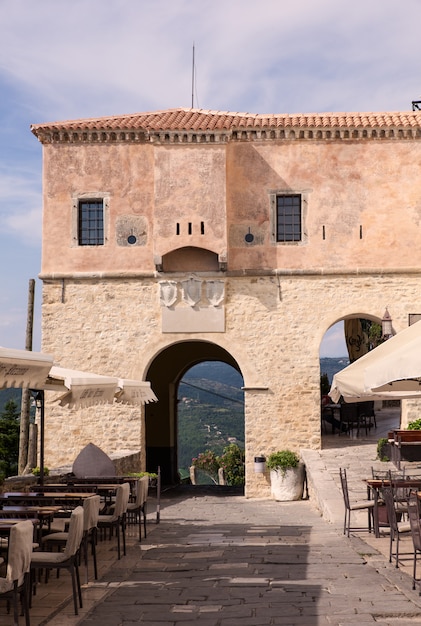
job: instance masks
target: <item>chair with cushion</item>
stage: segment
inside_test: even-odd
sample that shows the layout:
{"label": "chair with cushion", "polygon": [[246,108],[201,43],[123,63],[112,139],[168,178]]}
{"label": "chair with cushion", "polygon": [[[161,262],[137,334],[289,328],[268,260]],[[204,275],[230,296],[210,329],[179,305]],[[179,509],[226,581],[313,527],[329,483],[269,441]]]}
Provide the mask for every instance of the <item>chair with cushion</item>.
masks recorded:
{"label": "chair with cushion", "polygon": [[99,515],[98,520],[98,529],[106,531],[108,528],[110,539],[114,530],[116,530],[117,540],[118,559],[121,559],[120,534],[120,530],[122,535],[123,545],[123,554],[126,555],[126,544],[125,533],[127,509],[130,495],[130,483],[123,483],[117,487],[116,494],[116,499],[113,512],[110,514]]}
{"label": "chair with cushion", "polygon": [[0,597],[5,597],[13,602],[14,620],[14,626],[18,626],[19,622],[19,595],[20,597],[26,626],[30,626],[29,607],[29,575],[30,571],[34,529],[32,521],[26,520],[16,524],[10,529],[10,533],[6,577],[0,579]]}
{"label": "chair with cushion", "polygon": [[79,573],[78,565],[79,551],[83,537],[84,527],[84,512],[83,507],[79,506],[72,511],[70,519],[68,535],[63,551],[57,552],[46,551],[34,552],[32,556],[31,565],[31,569],[34,574],[39,570],[63,569],[67,569],[71,575],[75,615],[78,615],[78,598],[79,600],[79,605],[82,609],[82,598]]}
{"label": "chair with cushion", "polygon": [[[84,517],[84,529],[82,543],[86,572],[86,582],[88,579],[88,548],[90,543],[94,567],[94,577],[98,580],[96,552],[97,528],[100,507],[101,503],[101,499],[99,495],[93,495],[84,499],[83,505]],[[68,538],[68,531],[54,532],[43,537],[42,542],[48,549],[55,547],[59,548],[64,546]]]}
{"label": "chair with cushion", "polygon": [[[372,528],[372,521],[374,523],[374,500],[363,499],[351,503],[349,495],[347,475],[346,470],[342,468],[339,469],[341,485],[345,508],[344,527],[344,533],[349,537],[351,531],[367,531],[371,532]],[[351,512],[360,511],[366,509],[368,514],[368,527],[351,526]]]}
{"label": "chair with cushion", "polygon": [[149,476],[144,476],[137,481],[135,502],[129,503],[127,507],[127,517],[129,524],[132,519],[135,523],[137,520],[139,527],[139,541],[141,541],[142,516],[143,516],[144,536],[146,538],[146,508],[149,485]]}

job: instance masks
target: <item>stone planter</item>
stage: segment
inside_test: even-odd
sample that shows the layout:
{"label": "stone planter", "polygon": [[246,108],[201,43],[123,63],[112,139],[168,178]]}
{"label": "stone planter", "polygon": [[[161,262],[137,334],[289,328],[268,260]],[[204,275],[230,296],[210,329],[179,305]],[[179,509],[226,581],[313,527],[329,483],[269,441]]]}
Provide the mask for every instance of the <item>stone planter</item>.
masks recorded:
{"label": "stone planter", "polygon": [[302,499],[304,487],[304,464],[300,463],[297,467],[289,468],[284,471],[280,470],[270,470],[271,486],[271,496],[277,501],[290,501]]}

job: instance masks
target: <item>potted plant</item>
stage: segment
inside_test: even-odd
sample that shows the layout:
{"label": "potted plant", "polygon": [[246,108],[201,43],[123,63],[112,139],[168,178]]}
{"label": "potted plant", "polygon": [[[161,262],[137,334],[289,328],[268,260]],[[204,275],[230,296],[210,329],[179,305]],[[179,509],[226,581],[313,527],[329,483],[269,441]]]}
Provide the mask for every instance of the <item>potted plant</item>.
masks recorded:
{"label": "potted plant", "polygon": [[268,456],[266,464],[270,471],[271,485],[271,493],[273,498],[278,501],[288,501],[301,499],[303,495],[304,485],[304,465],[300,460],[300,456],[295,452],[287,449],[272,453]]}

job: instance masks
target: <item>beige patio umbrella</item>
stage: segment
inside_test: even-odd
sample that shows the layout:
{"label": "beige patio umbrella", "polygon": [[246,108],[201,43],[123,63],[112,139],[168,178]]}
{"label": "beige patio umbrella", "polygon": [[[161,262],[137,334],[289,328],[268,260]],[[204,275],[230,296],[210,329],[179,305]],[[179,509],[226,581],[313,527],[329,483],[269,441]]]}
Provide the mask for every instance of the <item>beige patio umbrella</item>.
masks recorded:
{"label": "beige patio umbrella", "polygon": [[5,388],[14,387],[27,388],[44,382],[53,364],[53,356],[37,352],[0,347],[0,388]]}
{"label": "beige patio umbrella", "polygon": [[336,403],[342,396],[346,402],[355,402],[364,400],[400,399],[421,397],[421,320],[400,332],[360,358],[341,371],[334,375],[329,395]]}
{"label": "beige patio umbrella", "polygon": [[57,400],[61,406],[66,406],[70,408],[80,408],[109,403],[116,401],[136,405],[141,405],[149,402],[158,401],[148,381],[126,379],[59,367],[53,365],[53,357],[42,353],[29,351],[4,348],[0,347],[0,388],[11,387],[21,387],[30,388],[35,398],[40,411],[40,484],[43,485],[44,473],[44,414],[45,408],[44,391],[55,391],[61,394]]}

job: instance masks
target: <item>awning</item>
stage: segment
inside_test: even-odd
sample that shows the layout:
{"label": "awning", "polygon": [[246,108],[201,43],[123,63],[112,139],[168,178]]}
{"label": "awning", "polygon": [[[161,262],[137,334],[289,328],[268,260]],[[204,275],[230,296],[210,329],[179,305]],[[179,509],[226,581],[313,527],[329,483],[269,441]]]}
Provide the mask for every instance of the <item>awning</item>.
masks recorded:
{"label": "awning", "polygon": [[115,397],[118,402],[134,405],[141,405],[157,401],[157,398],[151,388],[150,382],[146,381],[133,380],[129,379],[118,379],[118,388]]}
{"label": "awning", "polygon": [[369,352],[341,371],[334,375],[329,395],[336,403],[342,395],[345,401],[352,402],[363,400],[401,399],[421,397],[421,321],[410,326]]}
{"label": "awning", "polygon": [[22,350],[12,349],[0,347],[0,388],[13,387],[35,387],[44,383],[51,368],[53,363],[53,356],[37,352]]}
{"label": "awning", "polygon": [[48,391],[65,392],[58,400],[59,404],[71,408],[80,408],[109,403],[113,403],[118,384],[118,378],[105,376],[83,371],[69,369],[53,366],[50,371],[47,378],[44,383],[40,388]]}

